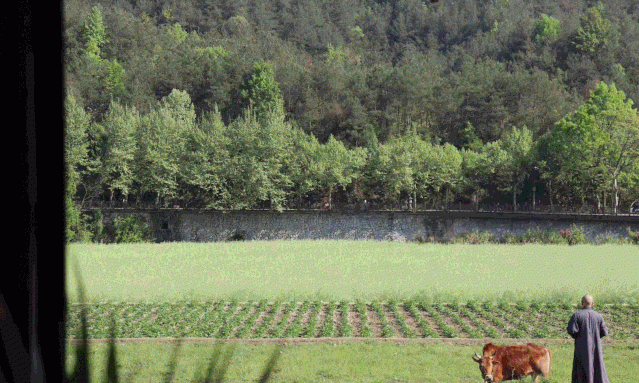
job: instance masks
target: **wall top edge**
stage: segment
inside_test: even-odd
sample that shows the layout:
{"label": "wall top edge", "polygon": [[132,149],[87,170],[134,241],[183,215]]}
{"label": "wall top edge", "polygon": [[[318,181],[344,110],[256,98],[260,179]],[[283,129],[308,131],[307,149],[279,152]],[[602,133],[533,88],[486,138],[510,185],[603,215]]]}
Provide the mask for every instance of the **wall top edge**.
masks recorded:
{"label": "wall top edge", "polygon": [[342,215],[368,215],[373,214],[377,215],[384,214],[394,216],[416,216],[448,218],[467,218],[533,220],[602,221],[639,223],[639,215],[620,214],[616,215],[592,214],[552,213],[522,212],[457,211],[427,210],[414,212],[401,210],[362,210],[358,211],[340,210],[285,210],[280,212],[272,210],[222,210],[204,209],[170,208],[137,209],[133,208],[86,208],[81,211],[87,212],[100,210],[104,213],[123,213],[128,214],[132,213],[143,214],[242,214],[271,214],[275,215],[292,214]]}

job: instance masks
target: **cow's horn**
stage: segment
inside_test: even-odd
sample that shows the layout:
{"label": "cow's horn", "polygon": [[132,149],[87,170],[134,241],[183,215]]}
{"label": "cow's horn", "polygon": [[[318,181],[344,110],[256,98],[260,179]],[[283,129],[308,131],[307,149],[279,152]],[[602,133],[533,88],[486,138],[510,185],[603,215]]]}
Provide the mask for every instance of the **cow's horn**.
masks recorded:
{"label": "cow's horn", "polygon": [[479,358],[480,360],[481,358],[481,356],[477,353],[475,351],[475,357]]}

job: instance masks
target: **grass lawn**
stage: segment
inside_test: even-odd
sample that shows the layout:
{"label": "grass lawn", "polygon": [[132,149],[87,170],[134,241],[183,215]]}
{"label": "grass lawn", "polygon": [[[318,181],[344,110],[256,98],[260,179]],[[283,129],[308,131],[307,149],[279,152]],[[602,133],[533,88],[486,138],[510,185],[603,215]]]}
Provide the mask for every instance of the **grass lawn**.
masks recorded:
{"label": "grass lawn", "polygon": [[421,295],[468,298],[510,297],[514,299],[568,299],[575,304],[585,292],[592,294],[600,301],[639,301],[639,249],[632,245],[457,245],[400,243],[376,241],[255,241],[224,243],[173,243],[122,245],[71,244],[67,250],[67,290],[71,302],[78,302],[77,283],[73,267],[75,260],[79,264],[88,301],[146,301],[165,302],[181,300],[245,299],[355,299],[388,298],[405,299]]}
{"label": "grass lawn", "polygon": [[[364,341],[289,344],[282,349],[271,382],[440,382],[471,383],[482,382],[478,365],[470,359],[474,352],[481,352],[482,343],[455,343],[431,342],[407,343]],[[174,343],[117,343],[117,356],[120,380],[128,382],[163,381],[175,348]],[[236,382],[257,381],[276,346],[272,344],[251,344],[243,343],[227,344],[222,349],[222,353],[233,351],[225,382]],[[611,343],[604,346],[605,360],[610,380],[619,383],[634,383],[639,375],[639,343]],[[212,358],[216,346],[211,342],[185,343],[179,349],[174,382],[191,381],[201,375]],[[549,345],[553,355],[551,375],[547,382],[570,382],[573,346],[571,342],[546,343],[542,340],[536,343]],[[90,355],[92,380],[100,380],[106,375],[107,344],[91,344]],[[74,363],[73,353],[69,352],[68,369]],[[68,350],[72,351],[74,346],[68,345]],[[532,381],[529,377],[524,382]]]}

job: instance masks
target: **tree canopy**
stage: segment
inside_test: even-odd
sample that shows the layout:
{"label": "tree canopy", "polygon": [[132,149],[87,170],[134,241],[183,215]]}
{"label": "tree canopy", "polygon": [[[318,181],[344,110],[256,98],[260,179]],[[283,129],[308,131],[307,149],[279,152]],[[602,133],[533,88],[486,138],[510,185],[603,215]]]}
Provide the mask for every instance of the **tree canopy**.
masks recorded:
{"label": "tree canopy", "polygon": [[74,203],[125,200],[165,205],[280,209],[305,206],[325,197],[333,203],[368,203],[443,206],[452,202],[506,202],[513,208],[528,204],[534,187],[541,202],[555,204],[594,204],[616,208],[637,199],[638,127],[635,100],[639,99],[639,14],[632,0],[575,1],[521,0],[478,2],[471,0],[427,2],[417,0],[251,1],[153,1],[69,0],[64,2],[63,23],[67,170],[73,185],[67,192]]}

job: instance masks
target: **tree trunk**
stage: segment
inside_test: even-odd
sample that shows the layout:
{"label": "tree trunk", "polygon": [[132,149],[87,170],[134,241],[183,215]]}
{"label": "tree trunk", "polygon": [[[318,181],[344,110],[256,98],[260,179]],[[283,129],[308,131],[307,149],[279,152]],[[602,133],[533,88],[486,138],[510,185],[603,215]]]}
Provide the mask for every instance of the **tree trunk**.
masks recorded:
{"label": "tree trunk", "polygon": [[614,181],[614,188],[615,198],[613,202],[614,202],[614,214],[617,215],[619,201],[618,192],[617,179],[615,176]]}
{"label": "tree trunk", "polygon": [[329,204],[328,209],[331,210],[332,210],[332,192],[333,188],[331,185],[329,188],[329,202],[328,200]]}
{"label": "tree trunk", "polygon": [[553,197],[552,187],[550,183],[549,185],[550,199],[550,204],[551,212],[554,212],[554,208]]}

